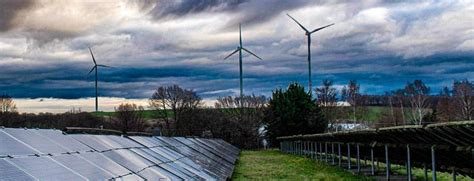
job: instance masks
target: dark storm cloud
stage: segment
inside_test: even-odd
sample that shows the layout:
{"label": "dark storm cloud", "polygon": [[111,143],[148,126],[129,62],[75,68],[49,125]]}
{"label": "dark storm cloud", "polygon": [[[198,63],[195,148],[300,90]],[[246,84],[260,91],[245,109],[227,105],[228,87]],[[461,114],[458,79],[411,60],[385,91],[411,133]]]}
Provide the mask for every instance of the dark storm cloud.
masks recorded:
{"label": "dark storm cloud", "polygon": [[[252,93],[270,95],[275,88],[285,88],[290,82],[297,82],[307,86],[306,40],[302,31],[284,14],[289,12],[309,27],[335,22],[335,26],[312,35],[313,84],[320,85],[323,79],[332,79],[339,88],[353,78],[359,82],[363,93],[376,94],[403,87],[406,82],[416,79],[421,79],[429,84],[435,92],[442,86],[451,85],[453,80],[473,77],[474,55],[472,51],[472,25],[469,20],[470,11],[455,3],[442,3],[432,2],[420,3],[366,2],[362,3],[342,2],[321,3],[317,1],[287,1],[259,0],[237,1],[184,1],[128,1],[117,8],[115,3],[95,3],[103,9],[97,10],[83,1],[77,1],[74,6],[49,4],[39,11],[31,11],[50,18],[28,17],[19,29],[0,33],[0,93],[6,92],[15,97],[31,98],[48,97],[75,99],[94,96],[94,78],[86,75],[92,63],[87,47],[91,46],[98,61],[116,68],[100,70],[99,81],[100,96],[135,98],[148,98],[157,86],[175,84],[196,90],[202,97],[210,99],[220,96],[237,95],[239,88],[238,56],[221,60],[238,45],[238,34],[234,25],[240,22],[244,23],[243,35],[245,46],[263,58],[262,62],[244,53],[244,90],[247,95]],[[60,7],[75,9],[81,15],[49,21]],[[130,6],[130,3],[140,3],[141,7]],[[14,19],[14,14],[6,17]],[[226,30],[231,25],[232,31]]]}
{"label": "dark storm cloud", "polygon": [[194,0],[174,1],[162,0],[160,1],[149,1],[141,2],[143,7],[147,7],[152,6],[154,7],[151,12],[155,18],[162,18],[172,16],[182,16],[194,13],[209,12],[214,12],[234,10],[241,4],[247,2],[247,0]]}
{"label": "dark storm cloud", "polygon": [[0,3],[0,32],[9,30],[15,27],[16,23],[15,25],[14,19],[18,16],[16,15],[21,11],[29,8],[33,6],[35,1],[31,0],[1,0]]}
{"label": "dark storm cloud", "polygon": [[200,13],[230,13],[235,19],[227,25],[231,27],[239,23],[247,24],[251,25],[263,22],[268,20],[283,12],[301,7],[312,3],[316,3],[316,1],[299,0],[287,0],[283,1],[277,0],[259,0],[255,1],[247,0],[194,0],[172,1],[163,0],[161,1],[153,1],[139,2],[143,8],[153,7],[150,12],[155,19],[171,18],[175,18]]}

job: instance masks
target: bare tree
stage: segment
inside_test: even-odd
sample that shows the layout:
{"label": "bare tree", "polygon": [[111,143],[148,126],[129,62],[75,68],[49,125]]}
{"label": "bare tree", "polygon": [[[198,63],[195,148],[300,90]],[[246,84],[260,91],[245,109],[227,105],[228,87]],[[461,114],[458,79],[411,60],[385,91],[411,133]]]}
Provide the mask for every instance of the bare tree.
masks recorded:
{"label": "bare tree", "polygon": [[402,118],[403,124],[405,125],[407,124],[405,116],[405,112],[404,105],[406,98],[405,90],[403,89],[399,89],[392,92],[396,101],[399,104]]}
{"label": "bare tree", "polygon": [[144,109],[142,106],[138,106],[135,104],[130,104],[127,103],[119,105],[119,107],[115,109],[116,113],[116,116],[119,121],[119,125],[122,132],[125,133],[131,131],[143,131],[144,127],[145,127],[144,114]]}
{"label": "bare tree", "polygon": [[333,86],[333,82],[330,80],[325,79],[327,80],[323,80],[323,82],[322,86],[315,89],[317,100],[318,105],[322,108],[322,111],[324,115],[329,122],[330,126],[328,127],[331,128],[335,120],[336,116],[335,116],[337,109],[337,89]]}
{"label": "bare tree", "polygon": [[[218,98],[215,104],[215,108],[223,112],[226,117],[228,124],[232,125],[236,125],[233,129],[233,131],[240,140],[236,141],[246,148],[254,148],[259,145],[262,137],[261,130],[264,113],[264,109],[268,99],[264,96],[258,96],[252,95],[250,96],[243,96],[242,99],[239,97],[230,97],[232,96],[222,97]],[[242,101],[242,109],[240,106]]]}
{"label": "bare tree", "polygon": [[342,92],[342,96],[343,100],[345,100],[350,104],[352,108],[353,119],[354,125],[357,121],[356,114],[356,109],[361,96],[359,92],[360,88],[360,85],[354,80],[350,80],[347,86],[348,87],[344,86],[341,92]]}
{"label": "bare tree", "polygon": [[436,107],[435,108],[437,112],[437,119],[440,121],[445,122],[454,120],[454,115],[456,111],[455,105],[455,101],[453,101],[453,98],[451,92],[447,86],[444,86],[437,97]]}
{"label": "bare tree", "polygon": [[385,95],[387,99],[387,102],[390,107],[390,112],[391,122],[395,124],[396,127],[398,125],[398,121],[395,118],[393,104],[394,96],[390,92],[386,92]]}
{"label": "bare tree", "polygon": [[13,113],[17,112],[17,110],[15,102],[14,103],[13,98],[6,94],[0,96],[0,113]]}
{"label": "bare tree", "polygon": [[455,98],[455,103],[457,107],[459,113],[458,114],[461,119],[468,120],[472,120],[472,117],[474,113],[474,84],[466,79],[466,80],[459,81],[455,81],[453,85],[453,94]]}
{"label": "bare tree", "polygon": [[405,91],[409,99],[411,107],[411,113],[414,123],[420,125],[422,124],[423,118],[427,113],[429,113],[430,102],[428,101],[429,97],[430,88],[425,85],[421,80],[416,80],[412,83],[408,83],[405,87]]}
{"label": "bare tree", "polygon": [[169,117],[167,110],[170,109],[172,113],[173,120],[175,124],[175,130],[179,130],[180,126],[180,117],[182,113],[189,109],[195,109],[201,106],[201,98],[197,94],[197,93],[190,89],[184,89],[175,84],[171,86],[162,86],[157,89],[149,100],[149,104],[151,108],[152,108],[165,120],[167,129],[169,130],[171,129]]}

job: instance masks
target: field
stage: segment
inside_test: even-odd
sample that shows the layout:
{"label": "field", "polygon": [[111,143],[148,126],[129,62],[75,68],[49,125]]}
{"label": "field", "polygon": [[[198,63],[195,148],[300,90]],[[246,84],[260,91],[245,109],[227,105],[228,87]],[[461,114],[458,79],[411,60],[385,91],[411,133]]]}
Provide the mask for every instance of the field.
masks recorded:
{"label": "field", "polygon": [[332,167],[309,159],[292,155],[282,153],[277,150],[266,150],[262,151],[242,151],[240,158],[236,166],[232,179],[235,180],[371,180],[368,178],[354,175],[342,169],[336,167]]}

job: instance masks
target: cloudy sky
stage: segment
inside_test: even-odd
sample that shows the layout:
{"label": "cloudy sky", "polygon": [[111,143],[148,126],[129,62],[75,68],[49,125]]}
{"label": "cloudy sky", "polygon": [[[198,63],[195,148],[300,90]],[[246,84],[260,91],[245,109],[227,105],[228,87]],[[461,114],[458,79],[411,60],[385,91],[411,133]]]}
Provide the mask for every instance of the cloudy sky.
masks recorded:
{"label": "cloudy sky", "polygon": [[352,78],[359,82],[363,93],[380,94],[386,91],[402,87],[408,80],[421,79],[430,85],[434,92],[456,80],[474,77],[474,1],[462,1],[353,1],[275,0],[160,0],[156,1],[108,0],[67,1],[43,0],[0,0],[0,91],[16,98],[19,109],[28,112],[67,110],[73,106],[92,111],[94,91],[94,78],[86,75],[93,65],[87,48],[91,47],[98,62],[115,68],[99,70],[100,96],[111,102],[111,106],[102,109],[113,109],[112,102],[119,100],[134,100],[146,104],[146,100],[158,86],[175,84],[196,90],[205,100],[214,100],[217,96],[238,95],[238,56],[222,60],[238,46],[238,24],[242,22],[244,46],[264,59],[260,60],[244,55],[244,92],[267,95],[276,88],[284,88],[291,82],[299,82],[307,86],[306,38],[303,31],[285,13],[289,13],[310,30],[333,22],[335,25],[312,35],[313,84],[319,85],[323,79],[332,79],[339,88]]}

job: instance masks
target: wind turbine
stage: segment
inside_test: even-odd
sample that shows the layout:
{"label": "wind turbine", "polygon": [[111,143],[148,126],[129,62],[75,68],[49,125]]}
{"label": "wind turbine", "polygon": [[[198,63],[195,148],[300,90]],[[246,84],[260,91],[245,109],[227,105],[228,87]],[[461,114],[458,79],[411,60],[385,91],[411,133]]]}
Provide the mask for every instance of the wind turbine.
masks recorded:
{"label": "wind turbine", "polygon": [[91,49],[89,46],[89,48],[92,58],[94,65],[93,67],[88,74],[89,76],[95,69],[95,111],[98,112],[98,67],[111,67],[109,66],[104,65],[100,64],[97,64]]}
{"label": "wind turbine", "polygon": [[242,109],[243,107],[243,78],[242,61],[242,50],[243,50],[261,60],[262,60],[261,58],[247,49],[243,47],[242,41],[241,24],[239,24],[239,43],[240,43],[236,50],[224,58],[224,60],[228,58],[234,54],[238,52],[239,52],[239,59],[240,77],[240,105]]}
{"label": "wind turbine", "polygon": [[311,34],[328,27],[334,25],[334,23],[321,27],[317,28],[312,31],[307,30],[304,26],[300,24],[297,20],[288,14],[286,15],[288,16],[294,21],[305,31],[305,34],[307,37],[308,48],[307,46],[308,54],[308,62],[309,80],[309,90],[311,94],[312,92],[312,81],[311,76],[312,78],[311,69],[311,53],[310,49],[311,45]]}

